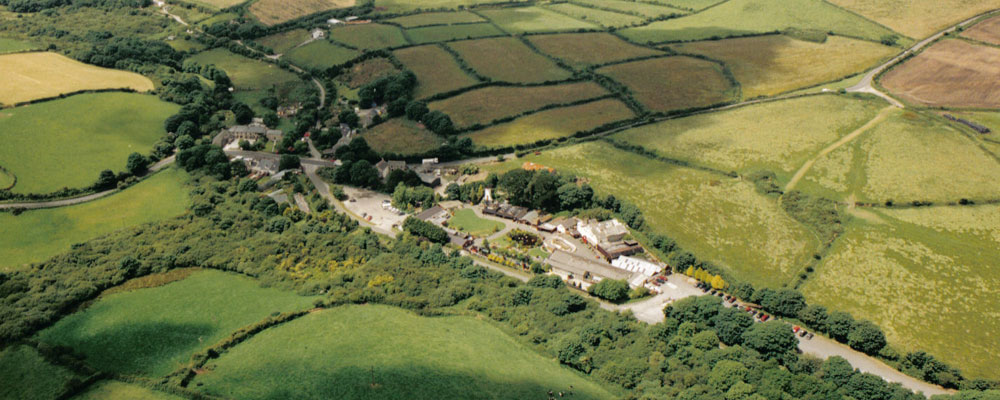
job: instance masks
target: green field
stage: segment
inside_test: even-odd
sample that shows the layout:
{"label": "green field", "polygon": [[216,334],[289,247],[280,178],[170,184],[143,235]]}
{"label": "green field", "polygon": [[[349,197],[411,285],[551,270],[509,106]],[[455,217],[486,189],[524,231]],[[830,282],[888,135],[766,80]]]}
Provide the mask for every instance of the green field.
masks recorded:
{"label": "green field", "polygon": [[369,58],[369,59],[353,64],[350,68],[345,70],[338,76],[338,80],[351,89],[356,89],[371,82],[384,77],[393,75],[399,72],[395,65],[388,59],[384,58]]}
{"label": "green field", "polygon": [[272,48],[275,54],[282,54],[303,43],[311,38],[311,35],[309,31],[305,29],[297,29],[264,37],[256,40],[257,43]]}
{"label": "green field", "polygon": [[33,50],[37,49],[37,46],[29,42],[20,40],[5,38],[0,38],[0,54],[13,53],[26,51]]}
{"label": "green field", "polygon": [[283,58],[299,66],[307,68],[323,70],[338,65],[343,64],[358,57],[361,53],[355,50],[349,49],[325,40],[317,40],[306,45],[289,51]]}
{"label": "green field", "polygon": [[593,22],[605,27],[620,27],[641,24],[645,19],[636,16],[581,6],[569,3],[560,3],[547,6],[546,8],[584,21]]}
{"label": "green field", "polygon": [[394,56],[417,76],[418,85],[414,92],[414,98],[423,98],[476,84],[478,80],[462,70],[458,63],[449,52],[437,46],[431,45],[412,47],[394,51]]}
{"label": "green field", "polygon": [[103,381],[93,385],[89,389],[79,395],[72,397],[72,400],[136,400],[140,399],[159,400],[180,400],[184,398],[152,390],[146,388],[135,384],[129,384],[117,381]]}
{"label": "green field", "polygon": [[185,174],[180,169],[169,168],[123,191],[104,198],[78,205],[56,208],[28,211],[16,216],[10,213],[0,213],[0,251],[4,256],[0,261],[0,270],[15,269],[26,263],[42,261],[57,254],[68,251],[71,245],[124,228],[175,216],[183,213],[188,204],[188,188],[183,185]]}
{"label": "green field", "polygon": [[298,76],[291,72],[286,71],[273,64],[240,56],[221,48],[217,48],[196,55],[187,59],[201,65],[213,64],[224,70],[232,81],[237,90],[257,90],[301,82]]}
{"label": "green field", "polygon": [[821,0],[731,0],[699,13],[675,19],[660,21],[641,27],[631,28],[621,31],[624,36],[631,40],[642,43],[651,42],[655,43],[706,39],[714,37],[728,37],[776,31],[794,28],[832,32],[843,35],[878,40],[885,35],[891,35],[892,31]]}
{"label": "green field", "polygon": [[866,220],[855,219],[849,226],[848,233],[835,243],[829,254],[803,288],[808,300],[835,309],[849,311],[856,317],[873,321],[882,327],[892,345],[902,351],[924,350],[958,368],[968,377],[1000,378],[1000,344],[994,335],[1000,330],[1000,318],[992,306],[1000,293],[1000,267],[996,262],[1000,257],[1000,209],[996,206],[940,207],[872,212]]}
{"label": "green field", "polygon": [[102,170],[124,171],[128,154],[135,152],[147,154],[155,142],[165,134],[163,121],[179,109],[177,105],[165,102],[152,95],[128,93],[100,93],[77,95],[62,99],[0,111],[0,164],[18,178],[12,191],[19,193],[47,193],[56,191],[64,187],[77,188],[87,187],[93,184]]}
{"label": "green field", "polygon": [[610,0],[572,0],[570,2],[591,7],[616,11],[621,13],[638,14],[648,18],[655,18],[665,16],[685,14],[686,12],[682,10],[670,7],[638,1]]}
{"label": "green field", "polygon": [[487,124],[498,119],[514,116],[552,104],[561,104],[599,97],[607,94],[606,90],[591,81],[558,85],[522,87],[494,86],[463,93],[459,95],[428,104],[430,110],[439,110],[449,115],[457,128],[469,127],[478,124]]}
{"label": "green field", "polygon": [[461,6],[470,6],[478,4],[497,3],[503,2],[499,0],[494,1],[490,0],[421,0],[417,2],[410,0],[375,0],[374,5],[377,7],[384,7],[386,12],[393,13],[412,11],[418,9],[450,9],[454,10]]}
{"label": "green field", "polygon": [[558,66],[555,62],[546,57],[535,52],[518,39],[510,37],[495,38],[452,42],[448,44],[472,68],[480,75],[493,80],[506,82],[521,83],[538,83],[564,80],[572,76],[571,72]]}
{"label": "green field", "polygon": [[[515,341],[502,331],[483,321],[467,317],[420,317],[401,309],[377,305],[346,306],[311,314],[258,334],[209,364],[213,372],[196,376],[193,384],[207,394],[242,399],[292,398],[299,399],[431,399],[454,398],[515,399],[545,398],[547,391],[567,391],[572,385],[575,399],[609,399],[615,397],[605,389],[553,360],[539,355]],[[375,387],[370,386],[374,373]]]}
{"label": "green field", "polygon": [[0,351],[0,384],[0,398],[12,400],[48,400],[58,398],[65,390],[65,385],[72,379],[80,379],[77,375],[68,369],[51,364],[42,357],[35,348],[24,345],[13,345]]}
{"label": "green field", "polygon": [[600,195],[610,194],[633,203],[642,210],[646,222],[654,231],[673,237],[680,246],[703,260],[710,261],[730,270],[735,278],[766,286],[780,286],[790,281],[800,273],[817,247],[819,242],[807,228],[785,214],[776,200],[758,194],[750,182],[722,175],[673,165],[617,149],[603,142],[588,142],[583,144],[546,151],[539,155],[530,155],[487,168],[494,171],[518,168],[525,160],[590,179],[590,183]]}
{"label": "green field", "polygon": [[605,124],[633,118],[636,116],[626,105],[615,99],[606,99],[579,105],[552,109],[543,111],[519,118],[513,121],[492,126],[463,136],[471,138],[476,145],[487,147],[503,147],[534,143],[541,140],[554,139],[571,136],[579,132],[591,130]]}
{"label": "green field", "polygon": [[421,44],[456,40],[505,35],[506,34],[494,25],[489,23],[476,23],[474,24],[448,25],[446,26],[432,26],[408,29],[407,34],[414,44]]}
{"label": "green field", "polygon": [[259,287],[255,280],[238,275],[214,270],[206,270],[192,275],[186,279],[158,287],[113,294],[101,299],[83,311],[66,317],[38,334],[40,340],[47,343],[68,346],[87,356],[87,363],[101,371],[149,376],[162,376],[185,365],[193,353],[210,346],[223,339],[236,330],[262,320],[274,312],[283,312],[310,308],[313,298],[275,289]]}
{"label": "green field", "polygon": [[658,58],[612,65],[600,68],[595,72],[608,76],[629,88],[634,98],[653,111],[662,112],[705,107],[731,101],[735,98],[737,90],[723,74],[722,67],[715,63],[697,58],[682,56]]}
{"label": "green field", "polygon": [[374,24],[364,24],[360,25],[350,25],[338,27],[331,29],[329,35],[332,40],[363,50],[373,50],[387,48],[404,46],[409,44],[400,28],[392,25]]}
{"label": "green field", "polygon": [[481,218],[477,216],[475,212],[471,209],[466,208],[456,211],[452,217],[448,221],[448,227],[454,229],[464,232],[477,237],[484,237],[499,231],[505,227],[504,223],[497,221]]}
{"label": "green field", "polygon": [[598,25],[576,19],[541,7],[526,7],[491,9],[485,9],[478,12],[509,33],[546,32],[574,31],[580,29],[599,29]]}
{"label": "green field", "polygon": [[362,136],[373,150],[381,154],[389,153],[402,155],[421,154],[438,148],[445,140],[426,129],[421,127],[415,122],[402,117],[392,119],[365,131]]}
{"label": "green field", "polygon": [[483,22],[486,20],[472,12],[464,11],[457,12],[432,12],[409,15],[390,19],[386,21],[399,25],[404,28],[412,28],[431,25],[465,24]]}
{"label": "green field", "polygon": [[813,157],[822,149],[863,125],[874,117],[884,105],[881,101],[853,99],[845,96],[819,95],[787,100],[757,104],[724,111],[665,121],[628,130],[615,135],[616,139],[639,145],[666,157],[682,160],[724,171],[748,172],[766,170],[776,173],[780,182],[785,182],[808,160]]}
{"label": "green field", "polygon": [[531,35],[526,38],[538,49],[549,55],[562,60],[573,66],[586,66],[664,54],[662,51],[639,46],[626,42],[615,36],[607,33],[588,33],[572,34]]}
{"label": "green field", "polygon": [[697,11],[711,6],[720,3],[725,0],[657,0],[656,3],[662,3],[681,8],[693,10]]}

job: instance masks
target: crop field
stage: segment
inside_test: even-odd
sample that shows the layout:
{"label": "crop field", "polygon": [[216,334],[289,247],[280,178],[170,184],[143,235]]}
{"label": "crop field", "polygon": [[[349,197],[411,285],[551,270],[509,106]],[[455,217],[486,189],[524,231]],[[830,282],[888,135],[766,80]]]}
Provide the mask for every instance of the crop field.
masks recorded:
{"label": "crop field", "polygon": [[666,16],[686,14],[685,10],[655,4],[638,1],[610,0],[573,0],[570,2],[596,8],[613,10],[619,12],[629,14],[638,14],[648,18],[654,18]]}
{"label": "crop field", "polygon": [[510,37],[494,38],[454,42],[447,45],[453,49],[480,75],[498,81],[520,83],[538,83],[564,80],[572,76],[571,72],[558,66],[555,62],[535,52],[518,39]]}
{"label": "crop field", "polygon": [[375,0],[376,11],[382,11],[390,13],[396,13],[412,11],[419,9],[429,10],[438,9],[456,9],[463,6],[467,7],[478,4],[503,3],[503,0],[422,0],[417,2],[410,0]]}
{"label": "crop field", "polygon": [[596,72],[607,76],[626,86],[633,92],[633,96],[651,110],[661,112],[703,107],[734,100],[736,90],[722,72],[722,67],[715,63],[691,57],[676,56],[638,61],[599,68]]}
{"label": "crop field", "polygon": [[5,38],[0,38],[0,54],[12,53],[28,51],[37,49],[37,46],[29,42],[20,40]]}
{"label": "crop field", "polygon": [[142,92],[154,89],[153,83],[148,78],[135,73],[103,68],[79,62],[56,53],[46,52],[1,55],[0,60],[0,76],[4,76],[4,90],[0,91],[0,104],[10,105],[33,100],[55,97],[63,94],[86,90],[111,89],[131,89]]}
{"label": "crop field", "polygon": [[772,1],[746,0],[731,0],[699,13],[675,19],[660,21],[641,27],[626,29],[620,32],[631,40],[642,43],[650,42],[657,43],[708,39],[714,37],[726,37],[768,32],[796,28],[832,32],[848,36],[878,40],[885,35],[891,35],[892,31],[856,15],[852,14],[822,0],[794,0]]}
{"label": "crop field", "polygon": [[256,40],[257,43],[272,48],[275,54],[282,54],[303,43],[311,38],[310,32],[305,29],[298,29],[280,33],[261,38]]}
{"label": "crop field", "polygon": [[431,25],[468,24],[472,23],[485,22],[486,20],[479,16],[471,12],[465,11],[460,11],[456,12],[431,12],[404,16],[390,19],[387,21],[396,24],[404,28],[412,28]]}
{"label": "crop field", "polygon": [[514,116],[552,104],[563,104],[607,95],[606,89],[592,82],[582,82],[548,86],[518,87],[498,86],[488,87],[468,92],[449,98],[433,102],[428,105],[431,110],[439,110],[449,115],[458,129],[480,124],[486,124],[501,118]]}
{"label": "crop field", "polygon": [[[282,397],[301,399],[348,399],[402,398],[413,399],[471,398],[517,399],[543,398],[549,390],[566,391],[572,385],[575,399],[611,399],[613,395],[597,384],[516,342],[502,331],[483,321],[468,317],[421,317],[401,309],[379,305],[341,306],[311,314],[262,332],[232,349],[210,365],[214,372],[197,376],[192,383],[208,394],[230,398],[259,399]],[[372,373],[377,386],[371,387]]]}
{"label": "crop field", "polygon": [[642,146],[663,156],[686,161],[724,171],[749,172],[763,170],[775,172],[782,181],[786,180],[802,165],[823,148],[871,120],[884,105],[876,100],[859,100],[842,96],[822,95],[753,105],[725,111],[676,119],[630,129],[614,135],[615,139]]}
{"label": "crop field", "polygon": [[828,37],[824,44],[797,40],[783,35],[764,36],[699,42],[671,45],[677,52],[703,55],[723,62],[728,66],[741,86],[743,98],[774,95],[838,79],[865,70],[896,53],[897,49],[870,42],[850,39],[837,36]]}
{"label": "crop field", "polygon": [[1000,108],[1000,82],[995,78],[1000,72],[1000,49],[988,46],[974,45],[961,40],[945,40],[935,44],[915,57],[894,68],[880,78],[880,83],[892,92],[911,102],[929,106],[969,107],[982,108]]}
{"label": "crop field", "polygon": [[457,211],[448,221],[448,227],[454,229],[464,232],[477,237],[485,237],[501,230],[506,226],[501,222],[478,217],[472,209],[462,209]]}
{"label": "crop field", "polygon": [[838,5],[887,26],[912,38],[921,39],[978,14],[987,11],[1000,8],[1000,1],[996,0],[831,0],[831,3]]}
{"label": "crop field", "polygon": [[400,71],[387,59],[383,58],[372,58],[355,64],[349,69],[341,73],[340,78],[348,87],[354,89],[383,77],[392,75]]}
{"label": "crop field", "polygon": [[615,36],[607,33],[572,33],[568,34],[534,35],[526,37],[536,48],[545,53],[576,67],[602,64],[636,58],[665,54],[661,51],[639,46],[626,42]]}
{"label": "crop field", "polygon": [[188,205],[188,189],[183,183],[186,174],[181,170],[172,168],[161,172],[119,193],[86,203],[65,207],[26,211],[16,216],[10,213],[0,213],[0,252],[5,255],[0,261],[0,271],[18,269],[24,264],[43,261],[55,255],[68,251],[72,244],[78,243],[128,227],[173,217],[184,213]]}
{"label": "crop field", "polygon": [[847,234],[838,241],[802,289],[810,302],[850,312],[857,318],[869,319],[881,326],[891,344],[901,351],[924,350],[960,369],[968,377],[1000,378],[1000,344],[994,335],[1000,330],[1000,314],[991,305],[1000,293],[1000,267],[996,262],[1000,254],[996,233],[999,228],[997,207],[938,207],[910,210],[892,210],[881,212],[877,222],[853,221]]}
{"label": "crop field", "polygon": [[192,3],[197,4],[211,8],[216,9],[221,9],[226,8],[240,4],[245,2],[247,0],[186,0]]}
{"label": "crop field", "polygon": [[620,27],[641,24],[645,19],[636,16],[581,6],[569,3],[561,3],[548,6],[546,8],[581,20],[598,23],[600,25],[606,27]]}
{"label": "crop field", "polygon": [[606,99],[574,106],[551,109],[539,112],[464,135],[472,139],[475,144],[485,147],[502,147],[529,144],[548,139],[555,139],[571,136],[578,132],[587,131],[611,123],[634,118],[635,114],[624,104],[614,99]]}
{"label": "crop field", "polygon": [[573,31],[580,29],[595,29],[600,28],[595,24],[583,21],[537,6],[529,7],[504,8],[496,9],[485,9],[478,12],[509,33],[546,32]]}
{"label": "crop field", "polygon": [[240,56],[221,48],[217,48],[209,51],[200,53],[187,59],[202,65],[214,64],[225,71],[232,81],[237,90],[259,90],[287,84],[293,82],[300,82],[299,77],[293,73],[284,70],[273,64]]}
{"label": "crop field", "polygon": [[0,398],[15,400],[46,400],[58,398],[62,394],[65,384],[72,379],[80,379],[77,375],[66,368],[54,365],[45,360],[35,348],[25,345],[12,345],[0,351],[0,382],[4,382],[0,387]]}
{"label": "crop field", "polygon": [[505,35],[505,33],[491,23],[476,23],[474,24],[468,24],[437,26],[420,27],[407,30],[407,35],[414,44],[420,44],[442,42],[463,39],[472,39],[484,37]]}
{"label": "crop field", "polygon": [[372,50],[403,46],[409,44],[400,28],[392,25],[376,24],[370,24],[339,26],[330,30],[329,35],[333,41],[341,43],[363,50]]}
{"label": "crop field", "polygon": [[362,136],[373,150],[381,154],[389,153],[402,155],[421,154],[436,149],[446,141],[417,123],[404,118],[394,118],[364,132]]}
{"label": "crop field", "polygon": [[154,391],[138,385],[125,383],[117,381],[103,381],[93,385],[83,393],[72,398],[72,400],[121,400],[138,399],[161,400],[180,400],[184,398],[161,392]]}
{"label": "crop field", "polygon": [[333,66],[343,64],[361,55],[359,51],[353,50],[330,42],[326,40],[317,40],[306,45],[289,51],[284,58],[297,65],[309,68],[324,70]]}
{"label": "crop field", "polygon": [[355,6],[356,0],[258,0],[249,7],[250,12],[259,20],[266,25],[273,25],[327,10],[350,7]]}
{"label": "crop field", "polygon": [[424,98],[436,94],[470,86],[479,83],[477,79],[464,72],[451,54],[445,50],[435,45],[428,45],[397,50],[392,54],[417,76],[418,84],[413,97]]}
{"label": "crop field", "polygon": [[992,17],[976,24],[972,27],[965,30],[962,34],[962,36],[976,40],[996,45],[1000,45],[1000,16]]}
{"label": "crop field", "polygon": [[163,286],[113,294],[102,298],[85,310],[64,318],[38,334],[39,339],[45,343],[68,346],[87,356],[87,363],[102,371],[150,376],[163,376],[187,363],[193,353],[216,343],[238,329],[262,320],[274,312],[284,312],[309,308],[314,298],[272,288],[261,288],[255,280],[238,275],[214,270],[204,270],[184,279]]}
{"label": "crop field", "polygon": [[17,177],[17,183],[12,190],[17,193],[51,193],[64,187],[77,188],[93,185],[102,169],[111,169],[116,172],[125,170],[127,156],[133,152],[148,153],[157,140],[165,134],[163,120],[178,111],[179,106],[162,101],[151,95],[113,92],[75,95],[67,98],[0,111],[0,161],[7,171]]}
{"label": "crop field", "polygon": [[539,155],[530,155],[500,165],[503,169],[517,168],[526,160],[591,179],[595,191],[602,195],[613,194],[638,206],[653,230],[671,236],[682,247],[700,258],[728,268],[738,279],[768,286],[779,286],[788,282],[799,273],[818,246],[818,241],[808,229],[783,212],[775,199],[759,195],[749,182],[699,170],[676,166],[617,149],[603,142],[588,142],[583,144],[546,151]]}

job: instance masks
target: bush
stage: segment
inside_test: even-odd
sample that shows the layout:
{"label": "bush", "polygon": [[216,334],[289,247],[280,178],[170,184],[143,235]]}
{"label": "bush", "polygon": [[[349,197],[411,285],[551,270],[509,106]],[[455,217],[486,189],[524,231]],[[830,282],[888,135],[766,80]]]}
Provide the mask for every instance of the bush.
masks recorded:
{"label": "bush", "polygon": [[431,242],[444,244],[449,242],[448,234],[441,228],[431,223],[412,217],[408,217],[404,222],[403,226],[404,230],[413,235],[425,238],[431,241]]}
{"label": "bush", "polygon": [[604,279],[589,287],[589,293],[600,298],[614,302],[623,302],[629,298],[629,286],[627,281],[621,280]]}
{"label": "bush", "polygon": [[884,334],[879,327],[870,321],[862,320],[854,323],[848,335],[848,345],[852,348],[870,355],[876,355],[886,344],[886,340]]}

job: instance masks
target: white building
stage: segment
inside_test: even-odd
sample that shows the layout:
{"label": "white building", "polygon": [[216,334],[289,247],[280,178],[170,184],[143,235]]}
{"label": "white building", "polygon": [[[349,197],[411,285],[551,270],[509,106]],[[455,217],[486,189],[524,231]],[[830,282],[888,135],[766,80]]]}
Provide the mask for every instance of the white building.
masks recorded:
{"label": "white building", "polygon": [[577,225],[577,231],[592,245],[598,245],[602,243],[611,243],[620,241],[629,233],[628,228],[616,219],[612,219],[604,222],[588,221],[579,221]]}
{"label": "white building", "polygon": [[612,261],[612,265],[617,268],[632,272],[637,272],[649,277],[651,277],[659,273],[663,268],[663,267],[654,263],[644,260],[627,256],[621,256]]}

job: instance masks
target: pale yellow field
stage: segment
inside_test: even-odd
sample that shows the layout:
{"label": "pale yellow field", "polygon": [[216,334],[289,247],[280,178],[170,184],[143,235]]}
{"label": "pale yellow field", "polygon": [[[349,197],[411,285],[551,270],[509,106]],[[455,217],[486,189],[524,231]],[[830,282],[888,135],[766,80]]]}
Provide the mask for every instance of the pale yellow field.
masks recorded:
{"label": "pale yellow field", "polygon": [[263,23],[267,25],[272,25],[288,21],[297,18],[323,11],[340,8],[350,7],[356,5],[356,0],[261,0],[254,3],[250,6],[250,11]]}
{"label": "pale yellow field", "polygon": [[153,90],[155,85],[148,78],[135,73],[103,68],[82,63],[55,53],[41,52],[4,55],[0,56],[0,103],[9,105],[39,99],[54,97],[67,93],[86,90],[130,88],[142,92]]}
{"label": "pale yellow field", "polygon": [[895,209],[882,210],[882,213],[902,221],[930,228],[940,233],[955,234],[965,234],[974,235],[987,240],[991,240],[1000,246],[1000,206],[994,205],[982,205],[978,206],[942,207]]}
{"label": "pale yellow field", "polygon": [[884,25],[911,38],[920,39],[927,37],[950,26],[983,12],[1000,8],[1000,0],[829,0],[833,3]]}

